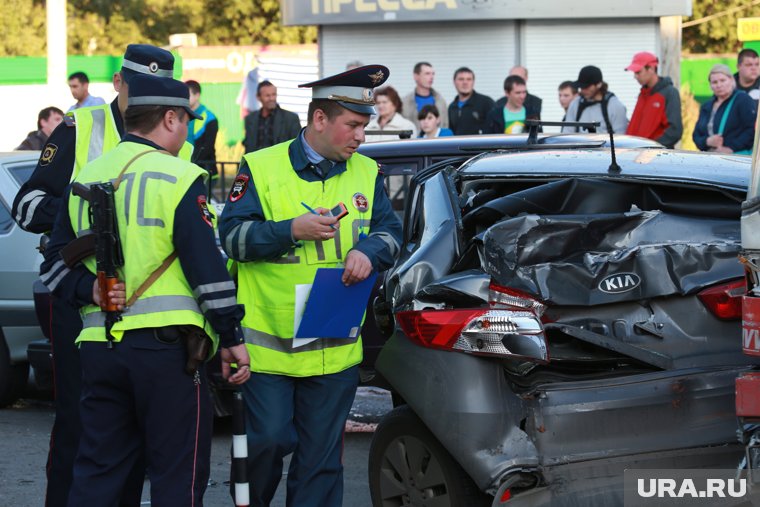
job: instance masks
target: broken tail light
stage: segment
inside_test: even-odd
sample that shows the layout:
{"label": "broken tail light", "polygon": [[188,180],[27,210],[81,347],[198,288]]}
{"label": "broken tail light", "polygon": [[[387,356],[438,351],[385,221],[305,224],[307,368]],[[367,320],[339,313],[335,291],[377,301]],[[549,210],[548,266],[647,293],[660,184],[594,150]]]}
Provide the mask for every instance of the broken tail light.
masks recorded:
{"label": "broken tail light", "polygon": [[489,286],[489,302],[494,307],[503,307],[528,310],[534,312],[537,317],[541,317],[546,309],[546,305],[533,297],[529,294],[518,290],[491,283]]}
{"label": "broken tail light", "polygon": [[[520,302],[509,298],[509,303],[499,302],[488,308],[437,310],[403,311],[396,314],[397,321],[408,337],[414,342],[421,346],[489,356],[522,358],[533,361],[548,362],[548,351],[538,309],[543,313],[543,304],[523,294],[518,295],[501,293],[510,298],[522,298]],[[491,286],[491,298],[499,296],[499,288]]]}
{"label": "broken tail light", "polygon": [[742,278],[734,281],[712,287],[697,293],[700,300],[711,313],[720,319],[727,320],[737,320],[742,318],[742,297],[746,292],[746,281]]}

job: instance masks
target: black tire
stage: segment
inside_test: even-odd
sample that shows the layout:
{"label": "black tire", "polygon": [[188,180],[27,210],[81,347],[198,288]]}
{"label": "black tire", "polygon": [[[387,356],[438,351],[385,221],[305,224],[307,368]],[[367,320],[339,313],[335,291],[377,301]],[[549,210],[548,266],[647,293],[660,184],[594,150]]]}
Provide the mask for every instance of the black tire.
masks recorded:
{"label": "black tire", "polygon": [[368,468],[370,492],[373,507],[399,507],[403,506],[426,507],[489,507],[494,499],[480,491],[465,471],[461,468],[408,406],[403,405],[388,413],[379,423],[370,447]]}
{"label": "black tire", "polygon": [[0,332],[0,408],[6,407],[14,403],[23,394],[26,387],[29,374],[29,363],[11,364],[9,350],[1,330]]}

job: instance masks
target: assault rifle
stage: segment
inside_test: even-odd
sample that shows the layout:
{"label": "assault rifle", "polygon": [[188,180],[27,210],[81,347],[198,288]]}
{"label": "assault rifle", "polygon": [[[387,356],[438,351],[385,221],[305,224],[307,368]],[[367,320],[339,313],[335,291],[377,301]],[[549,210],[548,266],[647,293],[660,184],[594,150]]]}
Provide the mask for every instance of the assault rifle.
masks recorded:
{"label": "assault rifle", "polygon": [[72,193],[89,202],[89,211],[88,216],[92,232],[81,236],[64,247],[61,252],[61,256],[68,267],[73,267],[87,257],[95,254],[97,269],[97,276],[101,310],[105,313],[105,328],[109,348],[113,348],[113,337],[110,332],[114,324],[121,320],[121,314],[116,305],[111,305],[108,293],[118,281],[117,269],[125,264],[119,236],[114,197],[115,188],[111,182],[92,184],[88,187],[79,183],[72,184]]}

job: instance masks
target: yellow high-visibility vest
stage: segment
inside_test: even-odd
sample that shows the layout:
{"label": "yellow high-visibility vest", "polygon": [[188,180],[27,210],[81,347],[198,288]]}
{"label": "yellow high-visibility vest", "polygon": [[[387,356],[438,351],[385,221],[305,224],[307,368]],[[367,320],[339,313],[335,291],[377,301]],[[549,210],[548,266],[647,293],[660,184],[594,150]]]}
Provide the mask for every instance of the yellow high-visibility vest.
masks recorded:
{"label": "yellow high-visibility vest", "polygon": [[[191,185],[198,177],[207,178],[207,172],[200,167],[140,143],[122,142],[116,147],[81,170],[75,181],[85,185],[116,180],[124,167],[135,155],[148,151],[154,151],[136,160],[123,175],[115,195],[115,206],[125,265],[119,271],[119,279],[126,283],[127,298],[174,252],[173,237],[175,210]],[[179,260],[175,258],[166,271],[122,315],[122,320],[114,324],[112,331],[115,341],[120,341],[125,330],[144,328],[155,328],[173,325],[191,324],[205,329],[214,341],[214,350],[218,341],[213,329],[207,323],[180,266]],[[104,321],[105,315],[98,306],[90,305],[82,309],[83,329],[76,341],[105,341]],[[88,203],[74,194],[69,197],[68,209],[72,227],[78,237],[89,232]],[[91,256],[83,262],[91,272],[96,273],[96,260]]]}
{"label": "yellow high-visibility vest", "polygon": [[[294,248],[275,261],[238,262],[238,300],[247,307],[242,326],[251,360],[252,371],[301,377],[337,373],[361,362],[362,356],[361,338],[336,338],[324,337],[301,347],[293,348],[296,285],[312,283],[318,267],[342,267],[348,251],[359,241],[360,231],[369,234],[375,184],[378,172],[377,164],[373,160],[356,153],[347,161],[347,171],[324,181],[306,182],[290,166],[288,148],[291,141],[244,155],[267,220],[281,221],[294,218],[305,213],[302,201],[313,208],[321,207],[330,208],[343,201],[349,209],[349,215],[343,219],[334,239],[323,241],[303,241],[303,247]],[[366,201],[366,210],[361,213],[351,204],[359,193]],[[336,311],[340,311],[340,305],[336,304]]]}

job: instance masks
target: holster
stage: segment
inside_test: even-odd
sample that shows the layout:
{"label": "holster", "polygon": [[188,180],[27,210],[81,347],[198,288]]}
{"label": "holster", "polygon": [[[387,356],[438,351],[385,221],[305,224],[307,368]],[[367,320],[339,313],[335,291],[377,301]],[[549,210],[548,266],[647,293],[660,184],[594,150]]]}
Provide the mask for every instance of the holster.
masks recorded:
{"label": "holster", "polygon": [[205,330],[197,326],[191,325],[180,325],[178,328],[186,349],[187,357],[185,372],[190,375],[194,375],[200,364],[206,361],[212,341],[205,331]]}

